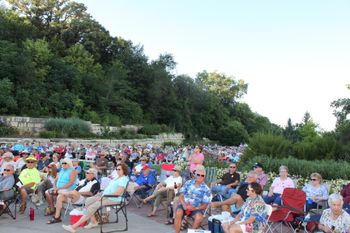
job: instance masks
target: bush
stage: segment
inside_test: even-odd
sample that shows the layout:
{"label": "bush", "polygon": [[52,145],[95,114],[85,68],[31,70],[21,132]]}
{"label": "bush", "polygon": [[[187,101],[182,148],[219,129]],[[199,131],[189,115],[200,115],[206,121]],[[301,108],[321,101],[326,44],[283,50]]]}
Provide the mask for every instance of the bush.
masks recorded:
{"label": "bush", "polygon": [[149,135],[157,135],[161,133],[168,133],[173,131],[167,126],[163,124],[159,125],[160,124],[145,124],[139,131],[139,133]]}
{"label": "bush", "polygon": [[79,119],[73,118],[66,119],[60,118],[56,118],[54,119],[50,119],[46,122],[44,128],[48,131],[53,131],[55,132],[57,137],[87,137],[91,136],[91,130],[89,126],[86,122]]}
{"label": "bush", "polygon": [[292,145],[290,141],[281,136],[275,135],[268,133],[256,133],[250,138],[249,142],[249,146],[246,150],[243,157],[243,161],[248,160],[252,157],[253,157],[260,154],[272,156],[278,158],[284,158],[285,156],[290,154],[291,152]]}
{"label": "bush", "polygon": [[313,172],[317,172],[321,174],[323,178],[328,180],[341,178],[348,180],[350,179],[350,164],[344,161],[324,160],[320,160],[310,161],[297,159],[292,157],[282,158],[273,158],[270,156],[264,155],[253,157],[244,163],[240,163],[240,170],[245,171],[251,170],[252,166],[255,162],[259,162],[263,164],[265,172],[278,172],[278,168],[282,165],[286,165],[288,167],[290,175],[299,175],[303,177],[308,177]]}
{"label": "bush", "polygon": [[40,132],[39,136],[42,138],[57,138],[57,134],[56,131],[43,131],[41,132]]}
{"label": "bush", "polygon": [[0,135],[1,137],[6,136],[17,136],[19,133],[17,129],[13,127],[9,126],[8,127],[5,123],[1,122],[0,123]]}
{"label": "bush", "polygon": [[170,146],[177,147],[178,145],[178,143],[171,141],[167,141],[163,142],[163,147]]}

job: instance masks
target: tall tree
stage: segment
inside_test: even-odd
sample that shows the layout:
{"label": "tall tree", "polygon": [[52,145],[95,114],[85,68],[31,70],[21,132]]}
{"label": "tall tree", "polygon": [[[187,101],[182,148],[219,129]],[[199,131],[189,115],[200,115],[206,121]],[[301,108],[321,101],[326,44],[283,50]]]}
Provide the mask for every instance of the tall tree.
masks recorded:
{"label": "tall tree", "polygon": [[196,81],[203,86],[204,90],[211,92],[218,96],[224,104],[232,104],[239,98],[246,94],[248,86],[243,80],[236,80],[233,76],[228,76],[222,73],[212,72],[203,71],[203,72],[198,73]]}

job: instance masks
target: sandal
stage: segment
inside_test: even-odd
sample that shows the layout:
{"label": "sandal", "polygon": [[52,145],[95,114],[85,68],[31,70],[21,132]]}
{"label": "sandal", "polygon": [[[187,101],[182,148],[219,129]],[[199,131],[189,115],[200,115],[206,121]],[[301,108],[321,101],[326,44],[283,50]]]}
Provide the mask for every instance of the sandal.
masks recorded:
{"label": "sandal", "polygon": [[52,219],[47,222],[47,224],[52,224],[62,222],[61,218],[59,217],[57,218],[53,217]]}
{"label": "sandal", "polygon": [[151,213],[150,213],[146,216],[149,217],[153,217],[158,215]]}
{"label": "sandal", "polygon": [[174,224],[174,220],[173,219],[169,219],[166,223],[165,221],[165,225],[170,225]]}
{"label": "sandal", "polygon": [[187,222],[183,222],[180,229],[182,231],[186,231],[188,228],[188,223]]}

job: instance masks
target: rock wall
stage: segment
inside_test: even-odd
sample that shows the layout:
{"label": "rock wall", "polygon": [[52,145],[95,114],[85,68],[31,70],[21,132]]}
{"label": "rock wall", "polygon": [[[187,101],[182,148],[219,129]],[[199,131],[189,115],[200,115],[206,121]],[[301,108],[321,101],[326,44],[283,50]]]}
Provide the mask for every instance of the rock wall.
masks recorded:
{"label": "rock wall", "polygon": [[[34,140],[39,141],[45,143],[49,142],[53,142],[59,144],[66,144],[70,142],[86,144],[86,143],[93,144],[122,144],[124,143],[129,145],[132,144],[137,144],[144,145],[150,143],[156,145],[160,145],[164,142],[170,141],[175,142],[179,144],[183,141],[184,137],[181,133],[174,134],[164,134],[156,135],[152,138],[146,139],[117,140],[91,140],[69,139],[44,139],[38,138],[34,139],[30,138],[21,138],[29,142]],[[0,121],[5,122],[9,126],[14,127],[18,129],[21,135],[26,135],[37,136],[40,132],[44,130],[44,126],[48,118],[35,118],[27,117],[5,116],[0,116]],[[124,129],[137,132],[142,126],[129,125],[125,125],[120,127],[108,127],[110,131],[114,131],[118,132],[119,130]],[[97,134],[101,133],[105,127],[98,124],[93,124],[87,120],[87,122],[90,126],[93,133]],[[19,140],[19,138],[0,138],[0,143],[4,142],[7,143],[13,143]]]}
{"label": "rock wall", "polygon": [[184,139],[182,133],[177,133],[175,134],[162,134],[154,136],[154,138],[140,139],[123,139],[119,140],[97,139],[88,140],[82,139],[77,139],[57,138],[53,139],[35,138],[0,138],[0,143],[4,143],[8,144],[9,143],[13,144],[21,140],[22,143],[41,142],[41,144],[52,143],[55,145],[67,145],[68,143],[77,144],[84,144],[84,145],[88,144],[113,145],[119,144],[134,145],[145,145],[149,144],[161,146],[165,142],[175,142],[180,145]]}

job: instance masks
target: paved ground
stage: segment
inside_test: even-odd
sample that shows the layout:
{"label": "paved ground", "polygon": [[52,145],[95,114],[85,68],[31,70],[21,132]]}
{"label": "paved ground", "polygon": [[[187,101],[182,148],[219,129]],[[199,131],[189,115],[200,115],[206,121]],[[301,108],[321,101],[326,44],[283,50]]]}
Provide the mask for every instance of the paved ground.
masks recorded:
{"label": "paved ground", "polygon": [[[0,233],[42,233],[40,232],[60,233],[65,232],[62,228],[62,223],[60,223],[49,225],[45,223],[51,218],[44,216],[43,211],[43,207],[42,207],[35,211],[35,220],[30,222],[29,218],[29,214],[28,207],[25,215],[17,215],[17,219],[15,220],[6,215],[0,216]],[[155,232],[160,233],[174,233],[172,226],[167,226],[162,223],[162,217],[152,218],[144,217],[143,213],[147,213],[147,206],[140,209],[132,206],[128,207],[129,228],[128,232],[135,233],[151,233]],[[81,228],[77,232],[92,233],[100,232],[100,228],[88,230]],[[108,230],[112,229],[114,224],[108,224],[104,229]],[[64,225],[69,223],[69,215],[63,221]],[[165,222],[165,215],[164,220]]]}

